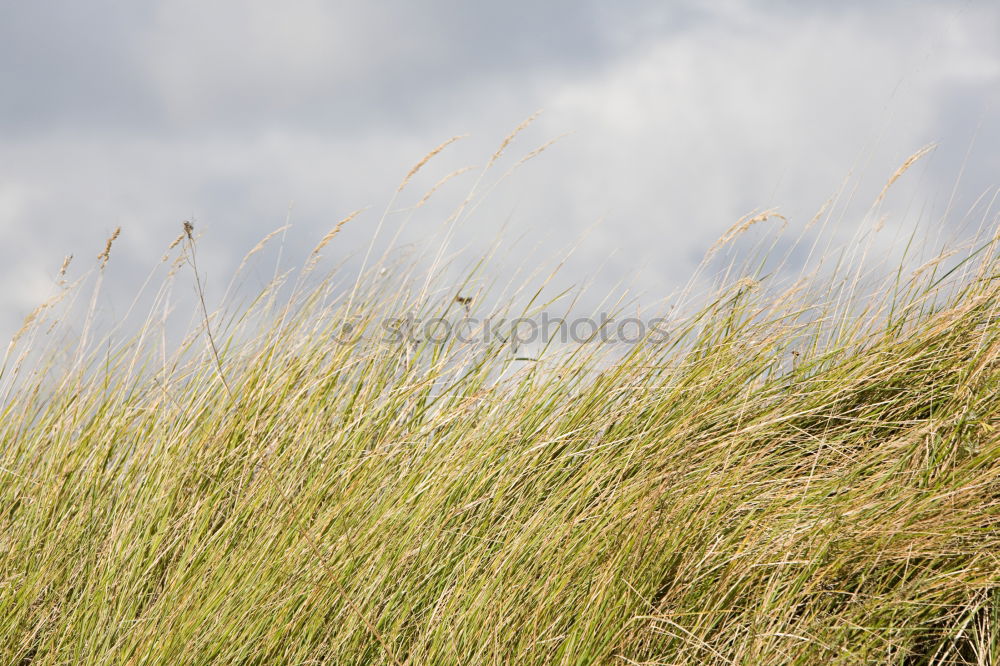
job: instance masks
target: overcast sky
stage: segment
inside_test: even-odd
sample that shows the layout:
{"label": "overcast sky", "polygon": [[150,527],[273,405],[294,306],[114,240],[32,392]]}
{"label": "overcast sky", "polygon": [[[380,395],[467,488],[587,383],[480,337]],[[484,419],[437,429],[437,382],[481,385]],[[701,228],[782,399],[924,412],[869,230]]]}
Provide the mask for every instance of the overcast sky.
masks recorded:
{"label": "overcast sky", "polygon": [[[440,177],[465,164],[482,166],[511,129],[537,109],[545,111],[511,146],[497,174],[549,139],[570,133],[500,185],[455,234],[472,255],[489,245],[502,225],[531,252],[553,259],[585,235],[565,277],[609,287],[623,281],[655,299],[682,283],[715,239],[748,211],[775,207],[801,226],[850,178],[861,207],[846,206],[835,222],[853,228],[888,177],[907,156],[932,141],[940,144],[887,201],[903,227],[918,218],[940,225],[959,223],[979,195],[1000,183],[1000,4],[991,0],[906,2],[669,2],[645,0],[482,3],[440,0],[367,2],[186,0],[136,2],[43,0],[0,3],[0,331],[5,335],[52,289],[64,255],[76,254],[77,274],[93,263],[110,231],[124,228],[108,270],[117,299],[155,264],[185,219],[194,218],[202,237],[202,264],[213,288],[223,284],[248,249],[292,214],[286,256],[298,257],[351,210],[371,205],[331,247],[332,260],[363,252],[382,211],[403,175],[426,152],[451,135],[470,134],[431,162],[396,204],[409,207]],[[428,206],[412,218],[404,242],[440,228],[445,208]],[[436,197],[458,203],[478,173],[473,170],[447,184]]]}

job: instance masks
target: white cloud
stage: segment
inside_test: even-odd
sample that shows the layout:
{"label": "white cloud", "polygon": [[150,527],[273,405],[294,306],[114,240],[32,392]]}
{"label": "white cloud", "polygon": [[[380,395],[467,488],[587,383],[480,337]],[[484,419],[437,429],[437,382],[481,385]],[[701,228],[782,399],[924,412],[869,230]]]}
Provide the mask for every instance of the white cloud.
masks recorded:
{"label": "white cloud", "polygon": [[365,39],[378,29],[371,11],[347,10],[341,5],[311,0],[284,4],[278,9],[273,3],[257,0],[237,4],[186,0],[159,4],[142,48],[152,89],[173,123],[188,124],[208,119],[225,124],[227,113],[231,122],[240,123],[244,114],[259,117],[262,112],[308,103],[309,99],[328,94],[328,88],[347,84],[377,68],[372,60],[390,61],[399,55],[391,41],[373,49]]}
{"label": "white cloud", "polygon": [[[521,34],[490,32],[497,9],[466,29],[441,5],[430,10],[306,0],[281,7],[255,0],[248,3],[163,2],[129,30],[107,35],[127,43],[108,52],[130,54],[129,76],[118,81],[152,108],[148,121],[117,128],[67,106],[37,114],[64,113],[59,122],[24,134],[0,133],[0,235],[17,241],[0,275],[6,298],[0,310],[23,310],[23,276],[56,269],[66,252],[91,257],[111,229],[122,223],[125,273],[144,274],[187,215],[198,216],[215,285],[255,241],[282,223],[288,203],[294,201],[292,244],[306,247],[347,211],[368,204],[378,211],[402,175],[422,153],[449,135],[469,131],[475,136],[435,159],[406,196],[414,197],[451,168],[484,161],[512,126],[539,106],[548,111],[510,148],[511,161],[558,133],[576,131],[496,191],[455,240],[473,253],[486,246],[509,216],[512,237],[523,235],[543,260],[557,255],[599,217],[606,218],[567,267],[567,280],[585,280],[599,263],[609,261],[599,285],[631,280],[658,296],[683,280],[717,236],[749,209],[778,206],[801,226],[850,174],[860,184],[853,207],[840,210],[843,229],[851,229],[888,176],[906,156],[929,141],[943,142],[930,164],[910,173],[886,203],[909,223],[926,200],[947,198],[975,128],[968,119],[984,119],[983,137],[1000,136],[989,110],[1000,102],[1000,50],[995,39],[1000,10],[991,5],[904,4],[828,7],[737,2],[664,10],[661,3],[643,3],[634,11],[600,9],[599,20],[564,24],[579,34],[551,48],[551,25],[525,25]],[[981,145],[966,166],[966,178],[979,185],[996,177],[996,153]],[[363,251],[377,212],[346,228],[338,247]],[[406,241],[440,228],[440,216],[417,217]],[[441,195],[461,198],[461,182]],[[83,85],[53,78],[51,86]],[[461,20],[475,20],[477,12],[466,9]]]}
{"label": "white cloud", "polygon": [[[1000,90],[1000,51],[988,34],[993,11],[982,9],[961,14],[933,6],[907,11],[905,27],[900,29],[900,12],[874,16],[861,10],[821,18],[807,15],[771,16],[746,11],[746,4],[731,4],[722,15],[635,52],[598,75],[553,86],[544,123],[550,132],[570,127],[581,132],[574,151],[552,171],[563,185],[560,203],[578,219],[610,208],[613,221],[592,245],[595,256],[608,246],[628,246],[627,257],[654,262],[665,255],[682,265],[677,272],[661,271],[651,277],[663,284],[691,270],[678,247],[702,251],[739,216],[753,208],[778,207],[803,226],[850,174],[860,185],[855,206],[844,213],[845,229],[852,229],[885,180],[906,156],[930,141],[944,142],[938,152],[963,155],[974,128],[953,125],[947,113],[957,86],[975,93]],[[989,108],[989,94],[972,95],[970,102]],[[922,193],[928,201],[942,192],[927,190]]]}

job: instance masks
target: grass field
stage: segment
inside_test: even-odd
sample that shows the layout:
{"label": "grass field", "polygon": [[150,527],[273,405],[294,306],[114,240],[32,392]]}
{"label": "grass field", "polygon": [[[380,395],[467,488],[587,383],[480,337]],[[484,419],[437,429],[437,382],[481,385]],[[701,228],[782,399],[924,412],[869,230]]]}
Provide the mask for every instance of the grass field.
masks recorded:
{"label": "grass field", "polygon": [[[471,307],[462,285],[378,280],[374,261],[358,283],[319,273],[316,252],[298,275],[280,279],[249,304],[211,307],[202,290],[197,230],[187,226],[169,251],[164,282],[145,323],[129,334],[82,336],[75,346],[59,342],[59,307],[100,291],[107,251],[81,284],[64,284],[57,300],[33,314],[7,353],[0,385],[0,664],[1000,664],[1000,254],[991,231],[949,258],[876,276],[856,262],[778,287],[762,269],[731,270],[687,310],[672,315],[668,343],[634,345],[610,357],[605,345],[561,346],[517,363],[503,341],[476,346],[413,340],[389,343],[375,335],[386,318],[405,312],[452,317]],[[198,293],[189,337],[175,344],[166,339],[162,313],[174,282]],[[530,316],[554,305],[539,295],[516,312]],[[347,320],[367,335],[343,337]]]}

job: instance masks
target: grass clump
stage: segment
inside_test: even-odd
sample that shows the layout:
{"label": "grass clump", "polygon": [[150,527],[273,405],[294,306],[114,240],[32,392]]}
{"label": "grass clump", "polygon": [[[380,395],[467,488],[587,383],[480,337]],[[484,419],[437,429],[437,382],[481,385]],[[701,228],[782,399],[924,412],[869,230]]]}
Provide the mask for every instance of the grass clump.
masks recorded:
{"label": "grass clump", "polygon": [[[0,430],[0,663],[469,664],[990,664],[1000,661],[1000,364],[1000,273],[995,239],[984,239],[963,255],[874,283],[859,264],[777,290],[774,270],[731,271],[699,305],[672,317],[668,342],[636,344],[611,358],[599,344],[545,349],[529,361],[517,361],[502,337],[476,345],[381,337],[386,319],[407,313],[447,319],[477,306],[435,276],[381,280],[379,263],[346,289],[336,273],[309,282],[317,259],[311,254],[301,281],[280,278],[249,305],[210,309],[200,287],[193,226],[174,242],[165,285],[181,279],[199,287],[191,335],[173,345],[155,313],[134,335],[91,336],[86,328],[75,347],[46,343],[51,304],[33,315],[4,362]],[[529,298],[515,313],[534,314],[552,304]],[[162,312],[170,299],[165,286],[150,312]],[[67,285],[59,297],[70,301],[83,287]],[[99,281],[109,257],[103,252],[95,276]]]}

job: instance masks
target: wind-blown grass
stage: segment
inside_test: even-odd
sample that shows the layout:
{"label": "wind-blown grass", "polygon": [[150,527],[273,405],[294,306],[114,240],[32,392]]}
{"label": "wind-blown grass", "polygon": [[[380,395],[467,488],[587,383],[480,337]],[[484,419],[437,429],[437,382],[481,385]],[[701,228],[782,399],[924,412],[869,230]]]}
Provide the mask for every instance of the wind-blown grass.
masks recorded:
{"label": "wind-blown grass", "polygon": [[[1000,320],[1000,267],[995,239],[985,239],[957,260],[893,275],[878,289],[849,268],[783,292],[768,288],[769,273],[735,271],[703,304],[673,318],[669,344],[641,344],[609,361],[599,345],[584,345],[513,366],[508,346],[388,342],[375,335],[385,317],[456,313],[455,291],[365,277],[347,295],[334,274],[323,280],[302,279],[284,301],[276,284],[248,306],[199,309],[192,335],[171,349],[153,315],[134,337],[87,343],[63,358],[45,348],[44,315],[33,319],[18,345],[36,345],[34,357],[9,353],[2,378],[7,391],[0,418],[0,664],[311,664],[818,664],[988,664],[1000,662]],[[195,279],[197,237],[189,227],[172,249],[181,262],[171,279]],[[368,335],[344,337],[345,320]]]}

